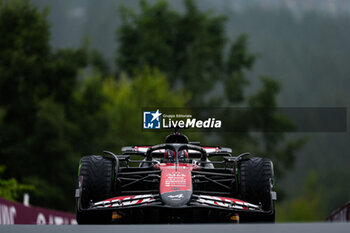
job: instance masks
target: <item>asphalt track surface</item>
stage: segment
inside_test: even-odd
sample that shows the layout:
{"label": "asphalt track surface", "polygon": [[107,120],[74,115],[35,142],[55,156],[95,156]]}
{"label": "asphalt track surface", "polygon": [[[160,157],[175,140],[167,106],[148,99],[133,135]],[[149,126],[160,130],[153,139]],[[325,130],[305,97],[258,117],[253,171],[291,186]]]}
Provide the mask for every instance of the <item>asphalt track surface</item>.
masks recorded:
{"label": "asphalt track surface", "polygon": [[253,232],[264,233],[300,233],[304,232],[311,233],[350,233],[350,223],[282,223],[278,224],[182,224],[160,225],[96,225],[74,226],[70,225],[62,226],[44,225],[40,226],[36,225],[4,225],[0,226],[0,233],[15,233],[19,232],[32,233],[40,233],[47,232],[54,233],[58,232],[73,233],[129,233],[133,232],[140,233],[236,233],[240,232],[247,233]]}

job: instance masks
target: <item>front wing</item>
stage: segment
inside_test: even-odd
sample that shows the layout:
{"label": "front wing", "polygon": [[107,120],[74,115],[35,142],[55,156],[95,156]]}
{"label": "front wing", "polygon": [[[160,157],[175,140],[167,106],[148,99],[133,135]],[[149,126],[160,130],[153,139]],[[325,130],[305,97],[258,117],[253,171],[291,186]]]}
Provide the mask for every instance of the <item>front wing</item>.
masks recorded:
{"label": "front wing", "polygon": [[[197,195],[193,194],[190,202],[183,206],[177,206],[177,207],[166,205],[161,201],[160,195],[156,194],[145,194],[147,195],[124,196],[116,197],[94,203],[92,205],[89,209],[92,210],[99,210],[103,209],[110,210],[118,210],[130,208],[149,207],[174,208],[189,208],[194,207],[211,208],[215,208],[235,212],[258,212],[263,213],[267,212],[262,210],[261,206],[253,204],[240,200],[232,198],[225,197],[221,197],[205,195]],[[177,195],[171,196],[171,198],[176,199],[181,198],[181,194]]]}

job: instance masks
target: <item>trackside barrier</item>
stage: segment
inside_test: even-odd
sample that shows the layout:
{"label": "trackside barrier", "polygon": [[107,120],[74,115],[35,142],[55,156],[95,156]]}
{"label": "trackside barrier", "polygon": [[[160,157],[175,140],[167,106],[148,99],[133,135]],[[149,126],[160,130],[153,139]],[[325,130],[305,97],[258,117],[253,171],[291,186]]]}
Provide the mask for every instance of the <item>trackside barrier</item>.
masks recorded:
{"label": "trackside barrier", "polygon": [[64,225],[77,224],[74,214],[42,208],[31,206],[26,206],[20,203],[9,201],[5,199],[0,197],[0,224],[39,224],[43,225],[47,224],[54,225]]}
{"label": "trackside barrier", "polygon": [[327,217],[326,221],[335,222],[350,222],[350,202],[348,202],[342,207],[332,212],[330,216],[328,217]]}

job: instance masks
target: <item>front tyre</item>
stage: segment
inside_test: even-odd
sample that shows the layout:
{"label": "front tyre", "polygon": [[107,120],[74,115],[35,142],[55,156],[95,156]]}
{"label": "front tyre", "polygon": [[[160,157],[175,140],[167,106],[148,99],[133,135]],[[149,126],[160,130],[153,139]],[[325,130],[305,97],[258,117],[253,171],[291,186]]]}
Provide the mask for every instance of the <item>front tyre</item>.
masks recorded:
{"label": "front tyre", "polygon": [[[81,159],[79,167],[79,176],[82,176],[83,179],[82,184],[82,190],[80,198],[80,206],[83,210],[89,208],[91,202],[96,202],[107,199],[112,196],[113,186],[113,178],[114,174],[113,167],[113,163],[112,159],[103,157],[101,156],[93,155],[91,156],[85,156]],[[76,215],[78,224],[100,224],[109,223],[111,219],[110,213],[100,212],[83,211],[78,209]]]}
{"label": "front tyre", "polygon": [[259,222],[275,222],[275,209],[271,194],[273,190],[274,174],[273,168],[273,164],[271,160],[264,158],[254,157],[249,159],[242,161],[239,166],[240,170],[240,189],[242,200],[249,202],[253,204],[262,205],[263,210],[271,212],[268,214],[254,216],[252,219],[248,219],[248,221]]}

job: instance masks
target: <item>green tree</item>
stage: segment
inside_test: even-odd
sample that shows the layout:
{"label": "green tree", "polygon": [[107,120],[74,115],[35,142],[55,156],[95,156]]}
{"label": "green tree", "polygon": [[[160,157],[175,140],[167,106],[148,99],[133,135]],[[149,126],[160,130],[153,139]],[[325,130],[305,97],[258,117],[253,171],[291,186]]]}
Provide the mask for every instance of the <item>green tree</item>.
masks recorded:
{"label": "green tree", "polygon": [[131,9],[124,7],[120,9],[122,23],[117,32],[119,46],[117,52],[116,63],[119,70],[130,73],[136,68],[142,68],[146,65],[157,68],[166,73],[172,86],[182,86],[191,92],[196,90],[192,96],[191,101],[199,104],[203,102],[201,98],[211,90],[217,80],[226,75],[223,71],[225,68],[225,60],[223,54],[226,42],[224,26],[225,16],[214,16],[208,12],[204,13],[199,11],[193,1],[185,1],[185,13],[182,15],[175,11],[171,10],[166,1],[158,1],[153,5],[148,4],[147,1],[140,1],[141,14],[137,14]]}
{"label": "green tree", "polygon": [[[5,0],[0,2],[0,106],[6,114],[3,115],[3,123],[0,127],[0,163],[8,168],[3,175],[7,177],[13,177],[20,182],[36,185],[36,189],[33,192],[32,201],[47,206],[65,209],[71,208],[71,204],[65,200],[70,195],[74,187],[71,181],[75,168],[72,162],[74,158],[70,138],[74,128],[70,122],[72,94],[76,86],[76,77],[80,68],[86,66],[86,51],[82,49],[69,49],[53,51],[49,44],[50,34],[47,19],[47,9],[41,12],[27,0],[23,1],[16,0],[12,1]],[[78,160],[76,155],[74,160]]]}
{"label": "green tree", "polygon": [[[6,179],[0,178],[0,197],[4,198],[8,200],[17,201],[19,201],[20,194],[21,194],[25,191],[30,191],[34,189],[34,186],[30,185],[21,184],[14,178]],[[0,165],[0,174],[1,176],[4,172],[6,170],[4,165]]]}
{"label": "green tree", "polygon": [[322,197],[323,190],[319,183],[319,179],[317,174],[315,171],[311,171],[305,181],[303,186],[300,190],[300,194],[287,202],[278,205],[277,208],[278,215],[277,216],[277,221],[282,222],[291,221],[296,222],[319,221],[323,221],[327,216],[324,210],[325,204],[322,200],[324,200]]}
{"label": "green tree", "polygon": [[144,69],[134,72],[133,78],[123,75],[118,81],[111,77],[103,79],[100,74],[96,72],[85,78],[82,84],[75,94],[76,103],[80,113],[79,118],[79,127],[85,137],[76,140],[79,148],[82,148],[81,154],[92,153],[100,153],[103,148],[112,151],[119,152],[121,147],[130,144],[145,144],[158,143],[160,138],[164,135],[158,133],[142,132],[142,107],[173,106],[182,107],[186,105],[190,97],[189,94],[181,90],[174,91],[170,87],[164,74],[157,70],[145,67]]}
{"label": "green tree", "polygon": [[[43,65],[49,54],[49,46],[48,42],[49,36],[48,25],[45,18],[47,13],[39,13],[35,7],[31,6],[28,1],[0,1],[0,8],[0,103],[6,114],[3,120],[3,124],[0,132],[1,160],[11,164],[7,167],[15,167],[20,160],[11,155],[17,154],[21,157],[29,156],[24,149],[30,142],[29,136],[33,129],[33,124],[35,116],[36,100],[40,91],[40,76],[42,77],[44,73]],[[13,171],[9,169],[8,172]]]}

